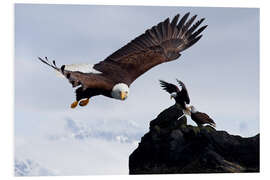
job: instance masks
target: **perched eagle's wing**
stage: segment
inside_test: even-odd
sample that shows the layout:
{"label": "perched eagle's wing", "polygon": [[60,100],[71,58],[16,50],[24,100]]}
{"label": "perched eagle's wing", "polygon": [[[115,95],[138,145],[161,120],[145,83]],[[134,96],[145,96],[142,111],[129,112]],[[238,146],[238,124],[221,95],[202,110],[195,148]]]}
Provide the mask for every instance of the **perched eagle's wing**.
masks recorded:
{"label": "perched eagle's wing", "polygon": [[172,94],[171,93],[175,92],[179,92],[179,90],[177,86],[173,84],[165,82],[166,81],[160,80],[159,79],[162,88],[164,89],[162,90],[166,90],[168,93]]}
{"label": "perched eagle's wing", "polygon": [[103,61],[100,62],[94,66],[95,69],[104,73],[111,74],[111,78],[116,78],[117,81],[121,81],[129,85],[138,77],[151,68],[159,64],[177,59],[181,55],[180,53],[194,44],[203,36],[199,34],[207,27],[207,25],[200,28],[196,30],[202,22],[203,22],[204,18],[198,21],[193,25],[192,24],[196,17],[196,15],[187,20],[190,13],[186,13],[178,23],[179,14],[174,17],[174,19],[170,22],[169,18],[148,30],[143,34],[136,38],[126,45],[112,54]]}
{"label": "perched eagle's wing", "polygon": [[190,100],[188,92],[184,83],[181,81],[177,79],[176,80],[178,83],[182,88],[182,90],[181,91],[184,96],[183,97],[186,103],[189,104],[190,102]]}
{"label": "perched eagle's wing", "polygon": [[214,121],[213,122],[213,118],[212,120],[206,113],[199,112],[195,112],[197,113],[194,113],[194,118],[195,118],[201,122],[202,124],[207,123],[215,127],[216,125]]}
{"label": "perched eagle's wing", "polygon": [[54,63],[50,63],[47,58],[46,56],[45,59],[38,57],[40,61],[41,61],[49,66],[53,68],[67,78],[74,88],[75,87],[80,86],[80,84],[83,89],[92,88],[108,90],[111,90],[112,88],[112,83],[106,78],[101,75],[92,73],[83,73],[78,71],[74,71],[66,70],[64,64],[61,68],[57,67],[55,61],[52,62]]}

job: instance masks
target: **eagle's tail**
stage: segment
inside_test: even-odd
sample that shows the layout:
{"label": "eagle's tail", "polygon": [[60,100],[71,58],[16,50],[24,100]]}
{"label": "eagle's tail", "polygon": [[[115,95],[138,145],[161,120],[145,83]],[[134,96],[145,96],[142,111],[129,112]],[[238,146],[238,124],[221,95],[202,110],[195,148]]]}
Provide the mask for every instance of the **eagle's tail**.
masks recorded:
{"label": "eagle's tail", "polygon": [[209,125],[214,126],[212,127],[216,128],[216,124],[213,120],[213,122],[209,122]]}
{"label": "eagle's tail", "polygon": [[209,123],[209,125],[214,126],[212,127],[216,128],[216,124],[214,123]]}

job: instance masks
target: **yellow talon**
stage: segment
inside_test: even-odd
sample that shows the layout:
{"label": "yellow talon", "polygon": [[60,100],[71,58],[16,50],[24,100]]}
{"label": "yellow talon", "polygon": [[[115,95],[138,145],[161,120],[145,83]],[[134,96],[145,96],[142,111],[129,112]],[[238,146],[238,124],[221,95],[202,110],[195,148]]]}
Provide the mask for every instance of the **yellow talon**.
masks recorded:
{"label": "yellow talon", "polygon": [[88,99],[82,100],[80,101],[79,105],[82,106],[86,106],[89,102],[89,97]]}
{"label": "yellow talon", "polygon": [[71,105],[71,109],[72,107],[73,109],[78,105],[78,101],[74,101]]}

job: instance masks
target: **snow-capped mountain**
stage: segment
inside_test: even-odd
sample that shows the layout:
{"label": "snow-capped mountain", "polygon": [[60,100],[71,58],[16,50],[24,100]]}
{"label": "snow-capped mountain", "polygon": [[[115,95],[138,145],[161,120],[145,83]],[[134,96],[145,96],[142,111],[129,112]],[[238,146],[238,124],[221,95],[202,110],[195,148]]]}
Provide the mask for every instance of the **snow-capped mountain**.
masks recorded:
{"label": "snow-capped mountain", "polygon": [[60,175],[79,175],[102,174],[115,174],[116,172],[120,174],[127,174],[128,172],[127,164],[129,155],[138,144],[139,139],[145,132],[136,122],[116,120],[95,120],[91,121],[75,120],[69,118],[59,120],[56,124],[45,131],[44,129],[41,136],[21,137],[16,137],[16,148],[15,171],[15,176],[37,176]]}
{"label": "snow-capped mountain", "polygon": [[57,174],[53,171],[40,165],[40,164],[30,159],[20,159],[22,160],[15,159],[15,176],[50,176],[55,175]]}
{"label": "snow-capped mountain", "polygon": [[92,138],[103,139],[109,141],[115,141],[123,143],[135,143],[139,141],[139,139],[144,132],[141,129],[143,128],[137,128],[138,125],[132,122],[127,121],[124,123],[122,123],[122,129],[117,129],[113,128],[113,125],[108,125],[108,123],[100,122],[100,124],[90,124],[78,122],[69,118],[65,120],[65,130],[63,133],[55,134],[51,134],[47,136],[51,140],[63,140],[68,139],[87,140],[88,138]]}

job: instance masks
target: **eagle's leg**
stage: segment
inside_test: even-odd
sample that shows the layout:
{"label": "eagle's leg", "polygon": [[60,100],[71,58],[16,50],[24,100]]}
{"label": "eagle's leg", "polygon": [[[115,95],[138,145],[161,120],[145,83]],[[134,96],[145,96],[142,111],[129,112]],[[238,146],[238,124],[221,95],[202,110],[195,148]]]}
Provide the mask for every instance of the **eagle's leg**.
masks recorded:
{"label": "eagle's leg", "polygon": [[71,105],[71,108],[75,108],[78,104],[78,101],[74,101]]}
{"label": "eagle's leg", "polygon": [[86,106],[89,102],[89,98],[85,99],[84,99],[80,101],[79,105],[82,106]]}

